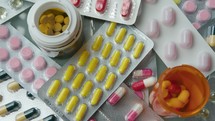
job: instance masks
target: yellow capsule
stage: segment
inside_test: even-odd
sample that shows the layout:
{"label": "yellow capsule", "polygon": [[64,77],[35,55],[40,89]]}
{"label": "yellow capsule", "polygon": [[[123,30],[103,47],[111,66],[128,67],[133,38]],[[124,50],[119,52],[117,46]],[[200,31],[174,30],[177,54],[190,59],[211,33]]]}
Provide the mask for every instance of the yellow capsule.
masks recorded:
{"label": "yellow capsule", "polygon": [[90,55],[90,54],[86,49],[85,52],[84,50],[79,58],[78,63],[79,66],[84,66],[86,63]]}
{"label": "yellow capsule", "polygon": [[63,88],[56,100],[56,104],[58,105],[62,105],[65,101],[69,95],[70,91],[68,88]]}
{"label": "yellow capsule", "polygon": [[87,72],[90,73],[94,72],[94,71],[98,65],[99,61],[100,60],[96,57],[92,58],[92,59],[89,64],[87,68]]}
{"label": "yellow capsule", "polygon": [[112,49],[112,45],[109,41],[108,43],[106,43],[102,51],[102,57],[106,59],[109,55]]}
{"label": "yellow capsule", "polygon": [[108,90],[112,88],[115,83],[116,79],[116,75],[114,73],[110,73],[107,78],[105,85],[105,89]]}
{"label": "yellow capsule", "polygon": [[110,65],[113,66],[117,66],[118,63],[120,59],[121,53],[119,50],[116,50],[112,56],[110,60]]}
{"label": "yellow capsule", "polygon": [[69,65],[66,70],[63,77],[64,81],[67,81],[68,82],[71,78],[73,75],[75,70],[75,66],[71,65]]}
{"label": "yellow capsule", "polygon": [[61,84],[59,80],[54,80],[50,86],[47,92],[47,94],[49,97],[53,97],[55,95],[59,88]]}
{"label": "yellow capsule", "polygon": [[111,22],[106,32],[106,33],[108,36],[112,36],[115,30],[117,24],[115,22]]}
{"label": "yellow capsule", "polygon": [[91,100],[91,105],[93,105],[93,106],[98,104],[101,98],[103,93],[102,89],[98,88],[97,88],[94,93]]}
{"label": "yellow capsule", "polygon": [[76,114],[75,119],[77,121],[82,121],[82,120],[84,117],[86,113],[87,109],[87,105],[85,104],[81,104],[79,107],[79,108]]}
{"label": "yellow capsule", "polygon": [[65,17],[64,20],[64,24],[68,25],[69,23],[69,17]]}
{"label": "yellow capsule", "polygon": [[135,40],[135,36],[133,35],[129,35],[124,45],[124,49],[127,51],[131,51],[130,50],[133,45]]}
{"label": "yellow capsule", "polygon": [[139,42],[136,46],[133,53],[133,57],[137,59],[138,57],[139,59],[140,54],[141,54],[144,48],[144,43],[143,42]]}
{"label": "yellow capsule", "polygon": [[107,67],[103,65],[104,66],[101,66],[97,73],[95,79],[96,77],[97,82],[99,82],[103,81],[104,77],[105,78],[108,68]]}
{"label": "yellow capsule", "polygon": [[93,86],[92,80],[91,82],[90,80],[88,81],[84,84],[83,88],[80,93],[82,97],[87,97],[91,91],[91,90]]}
{"label": "yellow capsule", "polygon": [[121,28],[115,38],[115,42],[119,44],[120,43],[121,43],[125,36],[127,31],[126,28]]}
{"label": "yellow capsule", "polygon": [[72,88],[75,89],[79,89],[85,77],[86,76],[82,73],[78,73],[78,74],[75,78],[72,84]]}
{"label": "yellow capsule", "polygon": [[65,111],[68,113],[73,112],[79,100],[80,99],[76,96],[72,96],[66,106]]}
{"label": "yellow capsule", "polygon": [[118,72],[119,70],[119,73],[123,74],[127,69],[130,64],[130,59],[126,57],[127,58],[124,58],[120,66],[119,67]]}
{"label": "yellow capsule", "polygon": [[103,42],[103,38],[100,34],[99,36],[97,36],[92,46],[92,50],[97,51],[99,50]]}

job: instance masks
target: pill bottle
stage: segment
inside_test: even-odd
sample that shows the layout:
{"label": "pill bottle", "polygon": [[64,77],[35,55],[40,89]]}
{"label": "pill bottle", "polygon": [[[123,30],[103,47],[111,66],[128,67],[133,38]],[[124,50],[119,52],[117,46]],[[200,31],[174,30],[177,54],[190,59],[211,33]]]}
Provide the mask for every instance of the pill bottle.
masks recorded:
{"label": "pill bottle", "polygon": [[[27,21],[29,32],[33,40],[43,52],[45,52],[51,57],[55,57],[64,56],[69,53],[70,53],[77,49],[77,45],[76,45],[78,41],[81,41],[82,25],[82,20],[80,15],[70,2],[71,1],[65,0],[40,0],[34,4],[30,10],[28,14]],[[58,9],[63,11],[68,15],[69,19],[69,23],[67,29],[61,33],[57,35],[47,35],[43,33],[39,30],[39,21],[42,14],[46,11],[53,9]]]}
{"label": "pill bottle", "polygon": [[[190,117],[195,115],[199,113],[206,104],[207,103],[209,98],[210,92],[208,81],[201,72],[197,69],[191,66],[187,65],[180,65],[182,66],[178,66],[171,68],[166,69],[160,76],[158,80],[159,85],[156,91],[157,91],[158,97],[158,101],[163,109],[177,115],[177,116],[182,117]],[[164,93],[162,93],[162,87],[161,85],[163,81],[165,81],[166,80],[173,81],[177,83],[186,87],[190,94],[189,98],[189,102],[180,110],[172,108],[173,107],[168,106],[166,100],[162,97],[164,97]]]}

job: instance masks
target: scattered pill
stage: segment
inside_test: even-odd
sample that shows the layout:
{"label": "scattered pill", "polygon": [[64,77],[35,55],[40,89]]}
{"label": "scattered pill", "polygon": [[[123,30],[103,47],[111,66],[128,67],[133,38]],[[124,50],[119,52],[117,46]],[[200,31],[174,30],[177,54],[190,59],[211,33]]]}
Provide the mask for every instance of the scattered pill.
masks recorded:
{"label": "scattered pill", "polygon": [[79,107],[79,108],[75,116],[75,120],[77,121],[81,121],[84,117],[86,113],[87,109],[88,108],[86,104],[81,104]]}
{"label": "scattered pill", "polygon": [[33,84],[33,88],[37,91],[44,85],[45,81],[44,79],[40,78],[38,79],[36,79]]}
{"label": "scattered pill", "polygon": [[33,56],[33,52],[31,48],[29,47],[25,47],[23,48],[22,48],[20,53],[23,58],[23,59],[28,60],[30,60]]}
{"label": "scattered pill", "polygon": [[83,51],[78,61],[78,65],[80,66],[84,66],[86,63],[90,55],[89,51],[85,50],[86,51]]}
{"label": "scattered pill", "polygon": [[102,89],[98,88],[94,91],[94,93],[92,97],[91,102],[90,102],[92,106],[94,106],[98,104],[101,98],[103,93]]}
{"label": "scattered pill", "polygon": [[96,10],[97,11],[101,13],[103,13],[105,10],[107,2],[107,0],[96,0],[96,6],[95,4]]}
{"label": "scattered pill", "polygon": [[21,61],[16,57],[14,57],[10,59],[8,63],[9,68],[13,71],[16,72],[20,71],[22,69],[22,65]]}
{"label": "scattered pill", "polygon": [[54,80],[48,89],[47,94],[50,98],[51,97],[55,96],[55,94],[56,94],[58,90],[61,85],[60,81],[58,80]]}
{"label": "scattered pill", "polygon": [[139,70],[134,70],[132,77],[136,79],[140,79],[140,78],[144,79],[152,76],[153,74],[153,73],[152,69],[146,68],[145,69]]}
{"label": "scattered pill", "polygon": [[95,79],[96,77],[97,82],[102,82],[104,79],[106,75],[108,69],[107,66],[103,65],[104,66],[101,66],[97,73]]}
{"label": "scattered pill", "polygon": [[125,28],[121,28],[115,38],[115,42],[119,44],[122,42],[127,32],[127,29]]}
{"label": "scattered pill", "polygon": [[191,31],[187,29],[185,30],[183,30],[181,34],[180,45],[182,48],[187,48],[185,49],[190,48],[191,48],[193,44],[193,35]]}
{"label": "scattered pill", "polygon": [[117,50],[113,53],[113,54],[110,60],[110,65],[114,67],[117,66],[121,56],[121,51]]}
{"label": "scattered pill", "polygon": [[71,65],[69,65],[66,70],[63,77],[63,80],[67,82],[70,80],[73,75],[75,71],[75,66]]}
{"label": "scattered pill", "polygon": [[107,30],[106,29],[106,33],[109,37],[113,35],[117,24],[115,22],[111,22]]}
{"label": "scattered pill", "polygon": [[127,113],[125,117],[125,121],[134,121],[140,114],[143,110],[143,106],[140,104],[135,104],[128,113]]}
{"label": "scattered pill", "polygon": [[139,58],[144,48],[144,43],[142,42],[138,42],[138,43],[135,47],[133,54],[133,56],[135,59]]}
{"label": "scattered pill", "polygon": [[36,118],[40,116],[40,110],[36,108],[32,108],[30,109],[25,111],[21,113],[17,114],[15,119],[17,120],[15,121],[22,121],[31,120]]}
{"label": "scattered pill", "polygon": [[165,8],[163,11],[163,16],[162,20],[163,24],[165,24],[167,26],[171,26],[175,24],[176,20],[176,15],[175,10],[171,7],[167,7],[169,8]]}
{"label": "scattered pill", "polygon": [[81,0],[71,0],[71,1],[75,7],[79,7],[81,3]]}
{"label": "scattered pill", "polygon": [[168,42],[165,48],[165,58],[170,61],[176,60],[178,55],[177,48],[176,49],[176,44],[174,42],[170,42],[169,44]]}
{"label": "scattered pill", "polygon": [[17,36],[13,36],[15,37],[11,37],[9,41],[10,48],[14,50],[17,50],[21,48],[22,44],[22,43],[19,37]]}
{"label": "scattered pill", "polygon": [[87,72],[91,74],[92,73],[93,73],[96,68],[97,67],[99,63],[99,59],[96,57],[92,58],[92,59],[89,64],[87,68]]}
{"label": "scattered pill", "polygon": [[103,42],[103,38],[100,34],[99,36],[97,36],[92,46],[92,50],[97,51],[99,50]]}
{"label": "scattered pill", "polygon": [[42,70],[46,68],[47,64],[46,60],[43,58],[45,57],[39,56],[38,57],[37,56],[33,62],[34,67],[38,70]]}
{"label": "scattered pill", "polygon": [[132,1],[130,0],[123,0],[123,4],[121,10],[121,16],[124,17],[128,17],[130,14],[132,6]]}
{"label": "scattered pill", "polygon": [[120,65],[118,70],[120,74],[124,74],[128,67],[129,67],[131,60],[130,59],[126,57],[126,58],[123,59],[121,65]]}
{"label": "scattered pill", "polygon": [[152,19],[148,25],[146,32],[147,36],[149,36],[151,38],[158,38],[160,34],[160,26],[157,20],[153,19],[153,21]]}
{"label": "scattered pill", "polygon": [[56,104],[58,105],[62,105],[65,101],[69,95],[70,94],[70,90],[67,88],[63,88],[58,96],[56,100]]}
{"label": "scattered pill", "polygon": [[58,120],[57,116],[56,116],[52,114],[53,115],[50,115],[38,121],[58,121]]}
{"label": "scattered pill", "polygon": [[132,46],[133,46],[135,40],[135,36],[133,35],[129,35],[124,45],[124,49],[127,51],[130,51]]}
{"label": "scattered pill", "polygon": [[108,99],[108,101],[111,105],[115,105],[125,94],[126,93],[126,89],[124,87],[120,87],[112,94],[111,95]]}
{"label": "scattered pill", "polygon": [[114,73],[110,73],[107,78],[106,82],[105,83],[105,89],[107,90],[111,89],[114,85],[117,77]]}
{"label": "scattered pill", "polygon": [[10,92],[16,92],[23,87],[18,83],[19,82],[13,81],[11,82],[7,85],[7,90]]}
{"label": "scattered pill", "polygon": [[73,81],[72,86],[70,86],[74,89],[79,89],[85,77],[86,76],[82,73],[78,73],[74,80]]}
{"label": "scattered pill", "polygon": [[27,68],[23,69],[23,71],[21,72],[21,76],[23,80],[23,81],[28,83],[32,81],[33,81],[33,80],[35,76],[33,71],[29,68]]}
{"label": "scattered pill", "polygon": [[132,89],[136,91],[140,91],[146,88],[153,86],[157,81],[155,77],[149,77],[149,78],[135,82],[132,84]]}
{"label": "scattered pill", "polygon": [[108,56],[109,57],[110,54],[112,49],[112,45],[109,41],[108,43],[106,43],[102,51],[102,56],[105,60]]}
{"label": "scattered pill", "polygon": [[68,113],[73,112],[79,100],[80,99],[76,96],[72,96],[66,106],[65,111]]}
{"label": "scattered pill", "polygon": [[27,91],[26,94],[26,95],[29,99],[34,100],[35,98],[31,93]]}
{"label": "scattered pill", "polygon": [[8,51],[4,48],[0,48],[0,61],[6,61],[9,57],[9,55]]}
{"label": "scattered pill", "polygon": [[9,30],[8,27],[4,25],[0,25],[0,39],[7,39],[8,38],[10,33],[9,34]]}
{"label": "scattered pill", "polygon": [[206,52],[201,52],[198,57],[198,61],[197,65],[199,65],[197,67],[202,71],[206,72],[211,70],[212,63],[212,59],[210,54]]}
{"label": "scattered pill", "polygon": [[93,89],[93,85],[92,80],[91,82],[90,80],[86,82],[83,87],[80,93],[80,94],[82,97],[86,97],[90,94],[92,87]]}
{"label": "scattered pill", "polygon": [[183,10],[188,13],[192,13],[196,11],[197,7],[196,1],[190,0],[189,1],[185,1],[182,7]]}
{"label": "scattered pill", "polygon": [[21,107],[21,103],[18,101],[13,101],[9,103],[0,107],[0,116],[4,117],[4,116],[16,111],[18,111]]}
{"label": "scattered pill", "polygon": [[196,16],[196,19],[200,22],[204,22],[210,20],[211,16],[211,15],[210,11],[206,9],[203,9],[199,11],[198,12]]}
{"label": "scattered pill", "polygon": [[45,71],[45,76],[49,79],[57,73],[57,68],[55,67],[48,67]]}

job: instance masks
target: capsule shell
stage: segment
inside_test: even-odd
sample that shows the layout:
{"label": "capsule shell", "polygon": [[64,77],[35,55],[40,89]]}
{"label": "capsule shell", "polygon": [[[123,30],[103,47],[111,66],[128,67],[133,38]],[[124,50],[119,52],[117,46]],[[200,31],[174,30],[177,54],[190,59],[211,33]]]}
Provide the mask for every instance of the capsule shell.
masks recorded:
{"label": "capsule shell", "polygon": [[57,116],[56,116],[52,114],[53,115],[50,115],[38,121],[58,121],[58,120]]}
{"label": "capsule shell", "polygon": [[92,50],[97,51],[100,49],[103,42],[103,38],[100,34],[99,36],[97,36],[92,46]]}
{"label": "capsule shell", "polygon": [[127,58],[124,58],[118,70],[120,74],[124,74],[128,67],[129,67],[130,63],[130,59],[126,57]]}
{"label": "capsule shell", "polygon": [[78,65],[80,66],[84,66],[86,63],[90,55],[90,53],[89,52],[85,50],[86,51],[83,51],[78,61]]}
{"label": "capsule shell", "polygon": [[11,92],[16,92],[23,87],[17,82],[15,81],[12,82],[10,82],[7,86],[8,91]]}
{"label": "capsule shell", "polygon": [[133,35],[129,35],[124,45],[124,49],[127,51],[130,51],[132,46],[133,46],[135,40],[135,36]]}
{"label": "capsule shell", "polygon": [[108,99],[108,101],[111,105],[115,105],[125,94],[126,93],[126,89],[124,87],[119,87]]}
{"label": "capsule shell", "polygon": [[146,68],[145,69],[139,70],[135,70],[133,73],[132,77],[136,79],[143,78],[141,79],[145,79],[152,76],[153,74],[153,73],[152,69]]}
{"label": "capsule shell", "polygon": [[125,119],[125,121],[135,121],[135,120],[140,114],[143,110],[143,106],[140,104],[135,104],[130,111],[126,114]]}
{"label": "capsule shell", "polygon": [[81,0],[71,0],[72,3],[75,7],[79,7],[81,3]]}
{"label": "capsule shell", "polygon": [[94,93],[91,100],[91,105],[93,106],[98,104],[101,98],[103,93],[102,89],[98,88],[97,88]]}
{"label": "capsule shell", "polygon": [[144,48],[144,43],[143,42],[139,42],[136,46],[133,53],[133,57],[136,59],[140,57],[140,55],[142,52]]}
{"label": "capsule shell", "polygon": [[85,77],[86,76],[82,73],[79,73],[75,78],[72,84],[72,88],[75,89],[79,89]]}
{"label": "capsule shell", "polygon": [[116,50],[112,56],[110,60],[110,65],[114,67],[117,66],[117,65],[119,61],[121,56],[121,52],[118,50]]}
{"label": "capsule shell", "polygon": [[105,85],[105,89],[108,90],[112,88],[115,83],[116,79],[116,75],[114,73],[110,73],[107,78]]}
{"label": "capsule shell", "polygon": [[87,97],[91,91],[91,90],[93,86],[92,80],[91,82],[90,80],[85,83],[83,88],[80,93],[82,97]]}
{"label": "capsule shell", "polygon": [[81,121],[84,117],[86,113],[87,109],[87,105],[85,104],[81,104],[76,114],[75,119],[77,121]]}
{"label": "capsule shell", "polygon": [[97,12],[102,13],[104,12],[106,7],[107,1],[108,0],[96,0],[96,6],[95,4],[96,10]]}
{"label": "capsule shell", "polygon": [[92,58],[92,59],[89,64],[87,68],[87,72],[89,73],[93,73],[96,68],[97,67],[99,63],[99,59],[96,57]]}
{"label": "capsule shell", "polygon": [[99,82],[103,81],[104,77],[105,78],[108,68],[104,65],[102,66],[101,66],[96,75],[96,79],[98,83]]}
{"label": "capsule shell", "polygon": [[67,88],[63,88],[56,100],[56,104],[58,105],[62,105],[65,101],[69,95],[70,94],[70,90]]}
{"label": "capsule shell", "polygon": [[13,101],[9,103],[0,107],[0,116],[2,116],[2,117],[13,112],[18,111],[21,107],[21,103],[18,101]]}
{"label": "capsule shell", "polygon": [[76,106],[79,101],[79,98],[76,96],[72,96],[68,103],[67,104],[65,110],[67,113],[73,112]]}
{"label": "capsule shell", "polygon": [[123,0],[123,4],[121,10],[121,16],[126,18],[130,15],[132,4],[132,0]]}
{"label": "capsule shell", "polygon": [[140,91],[144,89],[154,85],[157,81],[155,77],[149,77],[149,78],[135,82],[132,84],[132,89],[136,91]]}
{"label": "capsule shell", "polygon": [[16,119],[15,117],[16,121],[22,121],[31,120],[36,118],[40,116],[40,110],[36,108],[32,108],[28,110],[23,112],[24,113],[18,113],[20,114],[16,115]]}
{"label": "capsule shell", "polygon": [[55,95],[61,85],[60,81],[58,80],[54,80],[50,86],[47,92],[47,95],[50,97],[56,96]]}
{"label": "capsule shell", "polygon": [[115,38],[115,42],[119,44],[122,42],[125,36],[127,31],[126,28],[121,28]]}
{"label": "capsule shell", "polygon": [[63,77],[64,81],[68,82],[71,78],[72,77],[75,70],[75,66],[71,65],[69,65],[66,70]]}
{"label": "capsule shell", "polygon": [[115,30],[117,24],[115,22],[111,22],[107,30],[106,31],[107,36],[110,36],[108,37],[112,36]]}
{"label": "capsule shell", "polygon": [[104,59],[105,59],[109,56],[112,49],[112,45],[109,41],[108,43],[106,43],[102,51],[102,54],[101,54]]}

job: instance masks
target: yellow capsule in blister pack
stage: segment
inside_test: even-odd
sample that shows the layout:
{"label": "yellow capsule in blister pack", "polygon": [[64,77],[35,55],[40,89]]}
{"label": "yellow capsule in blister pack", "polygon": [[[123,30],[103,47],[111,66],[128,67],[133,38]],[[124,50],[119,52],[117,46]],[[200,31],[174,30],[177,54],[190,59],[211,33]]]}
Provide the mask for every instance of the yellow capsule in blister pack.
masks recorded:
{"label": "yellow capsule in blister pack", "polygon": [[87,105],[85,104],[81,104],[79,107],[79,108],[76,114],[75,119],[77,121],[82,121],[82,120],[84,117],[86,113],[87,109]]}
{"label": "yellow capsule in blister pack", "polygon": [[103,93],[102,89],[98,88],[97,88],[94,93],[91,100],[91,105],[93,106],[98,104],[101,98]]}
{"label": "yellow capsule in blister pack", "polygon": [[80,99],[76,96],[72,96],[66,106],[65,111],[68,113],[73,112],[79,100]]}
{"label": "yellow capsule in blister pack", "polygon": [[69,65],[66,70],[63,77],[63,80],[68,82],[71,78],[72,77],[75,70],[75,66],[71,65]]}
{"label": "yellow capsule in blister pack", "polygon": [[112,36],[115,30],[117,24],[115,22],[111,22],[107,30],[106,29],[106,33],[108,36]]}
{"label": "yellow capsule in blister pack", "polygon": [[108,90],[112,88],[115,83],[116,79],[116,75],[114,73],[110,73],[107,78],[105,85],[105,89]]}
{"label": "yellow capsule in blister pack", "polygon": [[126,58],[123,59],[121,65],[120,64],[118,71],[120,71],[118,72],[122,74],[126,71],[130,64],[130,59],[126,57]]}
{"label": "yellow capsule in blister pack", "polygon": [[86,82],[83,87],[80,93],[82,97],[87,97],[91,91],[91,90],[93,86],[92,80],[91,82],[90,80]]}
{"label": "yellow capsule in blister pack", "polygon": [[82,73],[78,73],[74,80],[72,84],[72,88],[75,89],[79,89],[85,77],[86,76]]}
{"label": "yellow capsule in blister pack", "polygon": [[78,65],[80,66],[84,66],[86,63],[90,55],[90,53],[89,52],[85,50],[86,51],[83,51],[78,61]]}
{"label": "yellow capsule in blister pack", "polygon": [[103,81],[104,77],[105,78],[108,68],[104,65],[102,66],[101,66],[96,75],[96,79],[98,83],[99,82]]}
{"label": "yellow capsule in blister pack", "polygon": [[49,97],[53,97],[55,95],[59,88],[61,84],[59,80],[54,80],[50,86],[47,92],[47,94]]}
{"label": "yellow capsule in blister pack", "polygon": [[62,105],[65,101],[69,95],[70,91],[68,88],[63,88],[59,95],[58,96],[56,100],[56,104],[58,105]]}
{"label": "yellow capsule in blister pack", "polygon": [[133,35],[129,35],[124,45],[124,49],[127,51],[131,51],[130,50],[133,45],[135,40],[135,36]]}
{"label": "yellow capsule in blister pack", "polygon": [[87,68],[87,72],[89,73],[93,73],[97,66],[98,66],[99,60],[97,57],[96,57],[92,58],[92,59],[89,64]]}
{"label": "yellow capsule in blister pack", "polygon": [[116,50],[112,56],[110,60],[110,65],[113,66],[117,66],[118,63],[120,59],[121,53],[119,50]]}
{"label": "yellow capsule in blister pack", "polygon": [[118,44],[122,42],[125,36],[127,31],[126,28],[121,28],[115,38],[115,42],[118,43]]}
{"label": "yellow capsule in blister pack", "polygon": [[101,54],[103,58],[105,58],[106,59],[109,55],[112,49],[112,45],[109,41],[108,43],[106,43],[102,51],[102,54]]}
{"label": "yellow capsule in blister pack", "polygon": [[139,42],[136,46],[133,53],[133,57],[136,59],[140,57],[140,55],[142,52],[144,48],[144,43],[143,42]]}
{"label": "yellow capsule in blister pack", "polygon": [[97,36],[92,46],[92,50],[97,51],[99,50],[103,42],[103,38],[100,34],[99,36]]}

